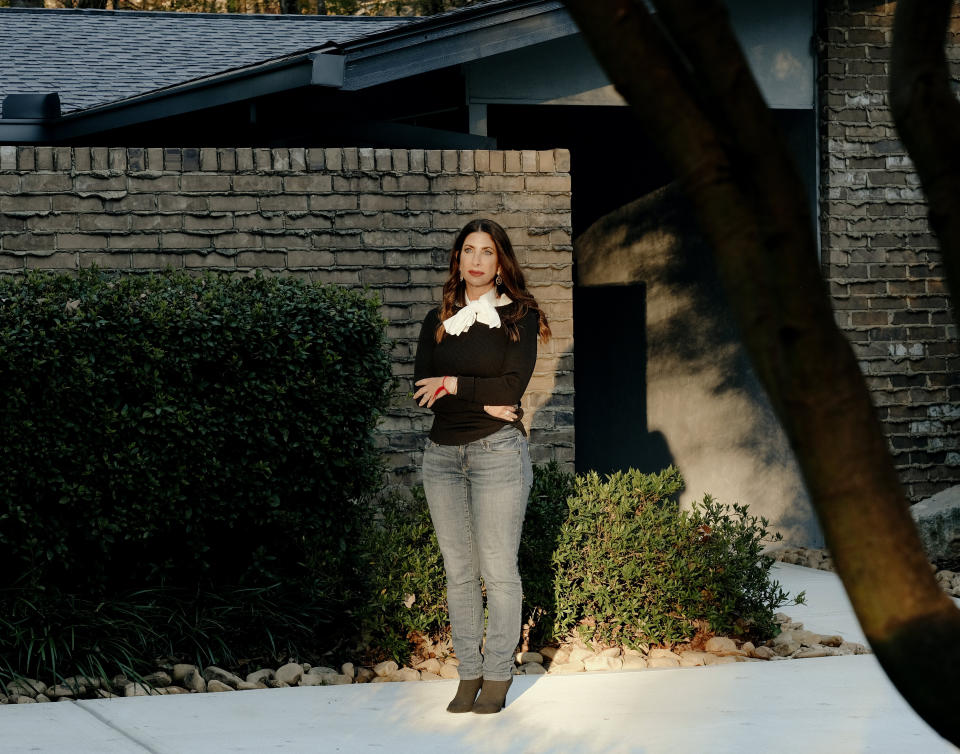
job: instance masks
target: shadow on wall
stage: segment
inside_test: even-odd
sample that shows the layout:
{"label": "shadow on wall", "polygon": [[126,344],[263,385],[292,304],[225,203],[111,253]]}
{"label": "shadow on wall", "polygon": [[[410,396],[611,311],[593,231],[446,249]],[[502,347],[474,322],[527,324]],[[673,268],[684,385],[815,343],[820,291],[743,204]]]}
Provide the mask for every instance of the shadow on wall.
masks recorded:
{"label": "shadow on wall", "polygon": [[[785,543],[823,547],[823,540],[793,453],[751,366],[722,293],[713,258],[697,231],[690,211],[678,188],[671,183],[599,219],[574,242],[578,284],[575,315],[578,324],[577,407],[578,462],[591,454],[621,458],[637,469],[654,470],[671,462],[679,468],[687,484],[680,500],[685,507],[708,492],[723,502],[748,504],[752,513],[768,518],[771,530],[783,533]],[[610,403],[610,410],[598,409],[603,425],[589,420],[583,392]],[[594,321],[599,310],[600,320],[587,332],[582,331],[583,320]],[[590,353],[589,366],[584,364],[584,351]],[[599,460],[597,470],[608,470]]]}

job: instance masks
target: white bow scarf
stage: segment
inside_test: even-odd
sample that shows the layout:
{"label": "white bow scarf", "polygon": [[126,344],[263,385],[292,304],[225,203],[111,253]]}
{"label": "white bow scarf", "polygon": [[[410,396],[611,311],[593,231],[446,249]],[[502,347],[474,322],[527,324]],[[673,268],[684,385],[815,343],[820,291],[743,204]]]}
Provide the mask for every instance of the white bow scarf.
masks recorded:
{"label": "white bow scarf", "polygon": [[497,297],[495,288],[484,294],[475,302],[465,297],[467,304],[455,314],[445,319],[442,323],[447,333],[451,335],[458,335],[467,331],[477,321],[492,328],[500,328],[501,320],[495,307],[510,304],[511,300],[505,293]]}

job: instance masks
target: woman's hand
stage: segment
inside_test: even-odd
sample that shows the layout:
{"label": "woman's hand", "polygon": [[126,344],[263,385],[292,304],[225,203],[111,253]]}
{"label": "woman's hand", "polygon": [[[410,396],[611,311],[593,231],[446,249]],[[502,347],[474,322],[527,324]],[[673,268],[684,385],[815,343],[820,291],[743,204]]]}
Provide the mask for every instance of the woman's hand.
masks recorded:
{"label": "woman's hand", "polygon": [[519,405],[498,406],[484,405],[485,412],[498,419],[510,423],[516,421],[519,415]]}
{"label": "woman's hand", "polygon": [[435,401],[447,394],[456,394],[457,384],[456,377],[445,376],[447,377],[432,377],[419,380],[414,384],[419,388],[413,395],[414,400],[418,402],[421,407],[431,407]]}

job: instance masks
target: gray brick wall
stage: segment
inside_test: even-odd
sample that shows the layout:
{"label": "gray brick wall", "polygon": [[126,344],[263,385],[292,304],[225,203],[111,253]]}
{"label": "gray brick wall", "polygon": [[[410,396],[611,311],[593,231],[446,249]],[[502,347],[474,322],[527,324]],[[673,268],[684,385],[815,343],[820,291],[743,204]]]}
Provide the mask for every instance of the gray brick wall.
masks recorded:
{"label": "gray brick wall", "polygon": [[[887,92],[894,3],[878,4],[846,0],[828,0],[821,14],[821,223],[824,272],[830,282],[837,319],[854,346],[909,497],[915,501],[960,481],[960,351],[936,241],[930,230],[921,186],[892,122]],[[948,52],[952,61],[960,60],[960,46],[954,31]]]}
{"label": "gray brick wall", "polygon": [[255,270],[368,289],[379,297],[394,345],[394,370],[400,381],[400,395],[379,429],[378,440],[397,482],[415,479],[417,460],[430,416],[407,399],[420,321],[438,301],[451,242],[466,220],[488,216],[505,226],[527,273],[528,285],[549,316],[555,338],[542,348],[524,405],[534,461],[561,460],[571,469],[574,455],[573,416],[572,261],[569,159],[567,150],[517,151],[358,149],[245,149],[25,147],[0,146],[0,273],[15,274],[31,268],[67,271],[90,265],[133,272],[178,268],[248,274]]}

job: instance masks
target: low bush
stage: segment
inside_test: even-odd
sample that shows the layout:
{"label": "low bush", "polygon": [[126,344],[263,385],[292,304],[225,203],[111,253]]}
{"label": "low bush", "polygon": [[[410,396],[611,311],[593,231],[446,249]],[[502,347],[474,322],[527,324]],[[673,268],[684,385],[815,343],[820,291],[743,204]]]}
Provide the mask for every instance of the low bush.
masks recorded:
{"label": "low bush", "polygon": [[552,632],[555,639],[575,629],[585,638],[634,647],[644,644],[675,644],[692,638],[704,621],[714,633],[766,639],[775,632],[773,612],[789,598],[768,576],[774,559],[761,554],[768,521],[749,516],[747,506],[723,506],[708,496],[689,512],[681,511],[675,495],[684,485],[677,469],[669,468],[658,474],[646,474],[633,470],[612,474],[603,479],[593,472],[577,477],[574,494],[568,498],[569,511],[552,558],[555,604]]}

